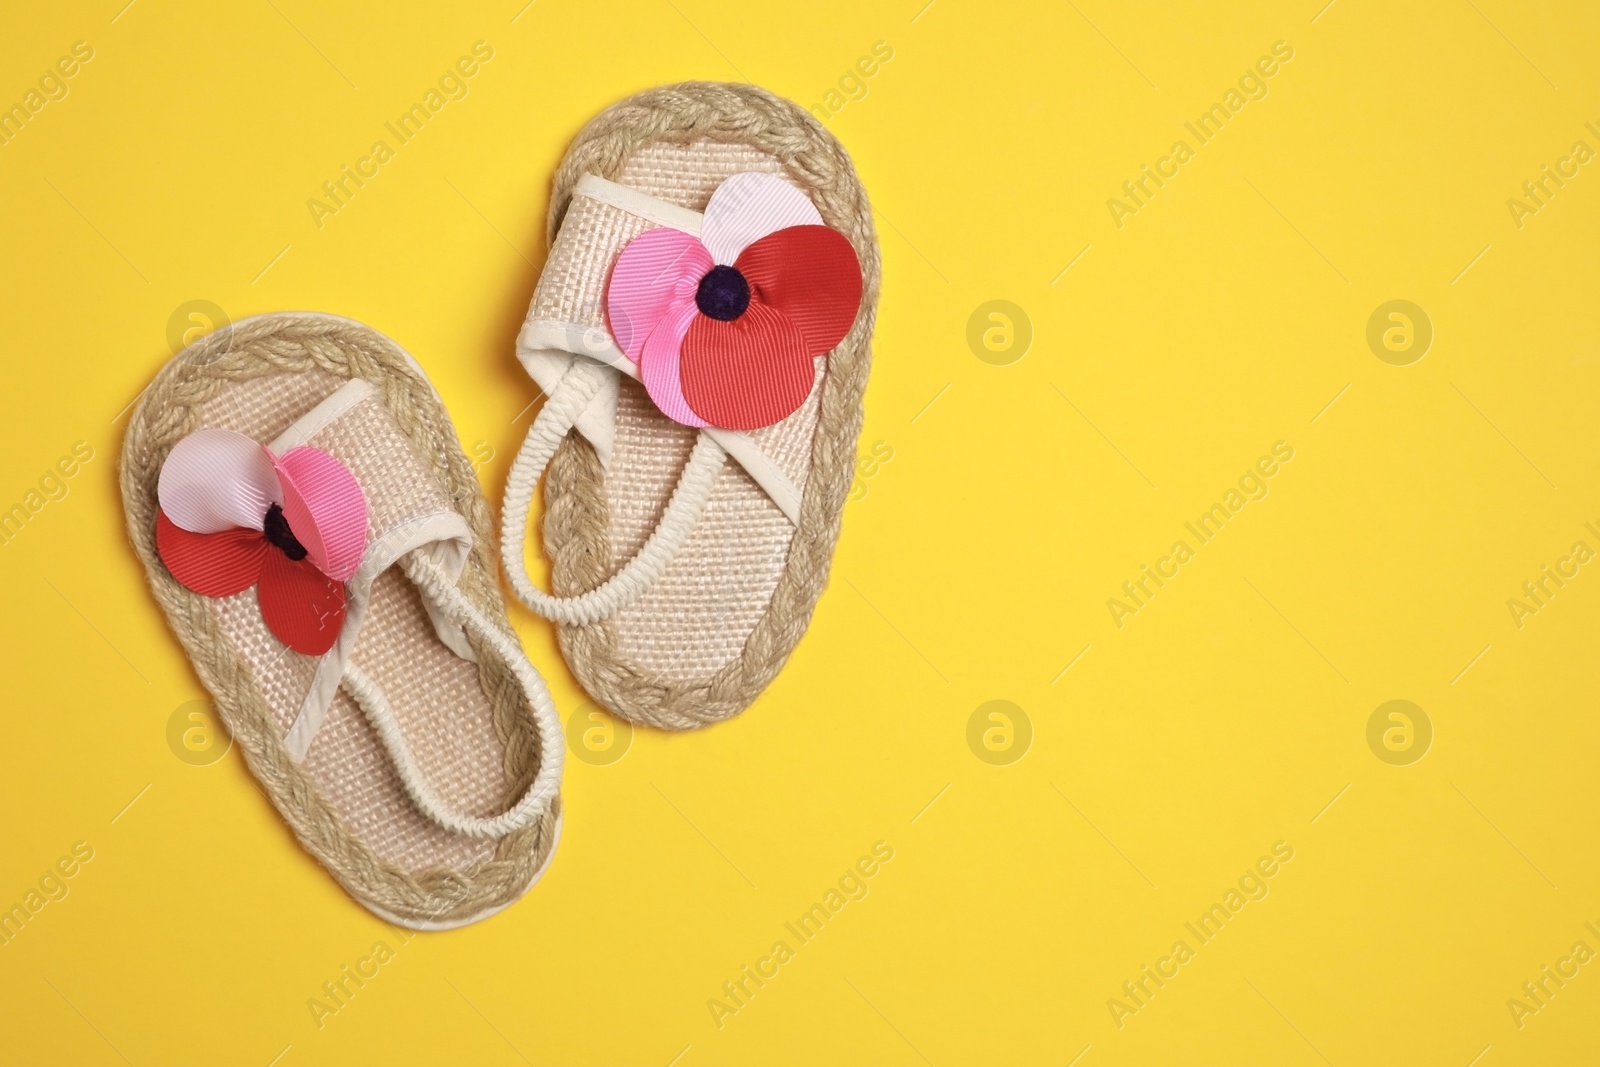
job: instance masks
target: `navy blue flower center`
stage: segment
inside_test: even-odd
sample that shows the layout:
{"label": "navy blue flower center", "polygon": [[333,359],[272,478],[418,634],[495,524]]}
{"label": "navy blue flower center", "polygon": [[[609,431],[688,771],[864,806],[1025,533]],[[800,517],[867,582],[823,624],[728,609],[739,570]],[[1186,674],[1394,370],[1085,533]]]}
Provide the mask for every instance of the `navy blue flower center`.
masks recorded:
{"label": "navy blue flower center", "polygon": [[726,265],[717,265],[703,276],[699,283],[696,295],[697,308],[706,316],[721,321],[731,321],[743,314],[750,301],[750,287],[742,273],[734,267]]}
{"label": "navy blue flower center", "polygon": [[281,505],[273,503],[265,514],[263,521],[263,533],[268,542],[277,547],[292,561],[300,561],[308,556],[308,551],[294,535],[283,512]]}

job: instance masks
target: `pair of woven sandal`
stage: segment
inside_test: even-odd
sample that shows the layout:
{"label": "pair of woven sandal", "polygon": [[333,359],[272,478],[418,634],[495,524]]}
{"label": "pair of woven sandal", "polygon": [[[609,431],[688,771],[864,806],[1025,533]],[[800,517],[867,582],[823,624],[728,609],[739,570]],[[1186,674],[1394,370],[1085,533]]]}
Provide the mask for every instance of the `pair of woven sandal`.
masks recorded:
{"label": "pair of woven sandal", "polygon": [[[560,625],[561,650],[596,703],[636,723],[683,730],[736,715],[772,681],[803,632],[825,582],[852,474],[880,269],[869,205],[844,149],[801,108],[750,86],[692,83],[646,92],[605,110],[578,135],[556,174],[550,212],[550,249],[516,352],[546,397],[508,478],[498,562],[489,509],[442,402],[418,363],[385,336],[341,317],[293,313],[252,317],[208,335],[167,363],[144,394],[125,438],[120,476],[130,535],[158,599],[260,784],[305,846],[360,903],[388,920],[418,929],[448,929],[490,916],[525,894],[547,866],[560,833],[563,738],[553,701],[511,629],[495,571],[499,561],[518,599]],[[533,493],[545,481],[544,538],[555,592],[546,595],[529,578],[523,553]]]}

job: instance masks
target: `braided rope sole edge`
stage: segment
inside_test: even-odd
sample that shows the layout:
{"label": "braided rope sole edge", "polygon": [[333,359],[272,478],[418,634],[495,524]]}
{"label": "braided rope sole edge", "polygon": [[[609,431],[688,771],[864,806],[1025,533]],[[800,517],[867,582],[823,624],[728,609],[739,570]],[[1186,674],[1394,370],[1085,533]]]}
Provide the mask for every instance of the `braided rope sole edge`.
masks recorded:
{"label": "braided rope sole edge", "polygon": [[[475,543],[460,581],[461,591],[515,641],[498,584],[490,509],[443,405],[404,352],[384,335],[351,321],[311,313],[282,313],[256,317],[215,331],[178,354],[160,370],[139,401],[124,438],[119,474],[129,539],[145,567],[150,586],[255,777],[303,846],[359,902],[406,923],[459,923],[503,907],[522,896],[552,849],[560,810],[559,799],[543,821],[500,840],[494,858],[468,871],[438,869],[409,874],[387,863],[347,831],[341,819],[287,751],[248,665],[232,651],[206,598],[181,586],[161,564],[155,545],[156,487],[162,462],[175,443],[196,427],[196,407],[233,381],[314,368],[371,382],[472,529]],[[535,720],[510,669],[480,654],[480,678],[494,709],[494,727],[505,748],[506,777],[518,793],[532,780],[540,758]]]}
{"label": "braided rope sole edge", "polygon": [[[882,268],[870,204],[844,147],[802,107],[761,89],[744,84],[688,82],[643,92],[607,108],[587,124],[569,148],[555,176],[547,238],[553,244],[577,181],[588,171],[616,181],[627,159],[644,144],[658,140],[688,142],[704,138],[750,145],[772,154],[811,196],[827,224],[847,236],[857,252],[865,276],[861,308],[849,334],[829,356],[799,524],[772,599],[738,657],[713,676],[690,683],[666,683],[619,658],[614,627],[608,622],[561,626],[558,639],[569,666],[592,697],[629,721],[677,731],[725,720],[748,707],[779,672],[804,633],[827,580],[854,468]],[[552,561],[552,582],[558,595],[573,596],[598,587],[607,578],[610,558],[605,474],[590,444],[574,432],[558,449],[546,478],[544,540]]]}

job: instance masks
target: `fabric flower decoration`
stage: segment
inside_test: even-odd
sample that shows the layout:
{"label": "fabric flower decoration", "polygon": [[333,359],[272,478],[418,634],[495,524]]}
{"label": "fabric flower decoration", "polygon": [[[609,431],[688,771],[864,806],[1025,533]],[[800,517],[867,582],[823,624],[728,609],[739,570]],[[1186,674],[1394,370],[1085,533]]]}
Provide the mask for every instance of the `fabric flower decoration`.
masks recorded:
{"label": "fabric flower decoration", "polygon": [[613,270],[607,293],[607,314],[617,345],[636,363],[648,394],[665,415],[683,425],[748,430],[776,423],[799,408],[815,385],[815,357],[827,354],[841,341],[855,320],[862,294],[862,271],[853,247],[843,235],[825,226],[810,197],[774,174],[743,172],[726,179],[713,193],[706,208],[699,237],[668,226],[645,231],[624,248]]}
{"label": "fabric flower decoration", "polygon": [[332,455],[310,447],[296,447],[278,456],[247,436],[223,429],[201,429],[180,440],[165,460],[158,479],[157,549],[168,570],[183,586],[208,597],[226,597],[256,585],[263,619],[272,633],[294,651],[319,656],[333,647],[342,626],[346,607],[345,582],[354,574],[366,549],[368,505],[352,473]]}

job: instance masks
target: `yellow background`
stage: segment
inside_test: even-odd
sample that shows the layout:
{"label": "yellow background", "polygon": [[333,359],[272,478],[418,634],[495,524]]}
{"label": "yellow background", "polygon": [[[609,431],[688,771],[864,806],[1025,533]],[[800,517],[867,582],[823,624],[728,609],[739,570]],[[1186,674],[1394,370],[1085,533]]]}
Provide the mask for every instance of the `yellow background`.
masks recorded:
{"label": "yellow background", "polygon": [[[0,908],[17,903],[78,840],[95,856],[0,954],[0,1060],[79,1063],[932,1064],[1546,1064],[1578,1062],[1600,1043],[1600,967],[1592,963],[1519,1028],[1506,1002],[1600,925],[1595,696],[1600,569],[1590,563],[1519,630],[1506,601],[1600,523],[1597,314],[1600,165],[1590,163],[1519,229],[1505,202],[1600,124],[1599,17],[1589,6],[1488,0],[1180,5],[823,2],[792,10],[701,0],[337,6],[294,0],[212,4],[9,5],[0,32],[0,103],[17,102],[78,39],[95,55],[0,154],[0,311],[5,325],[0,507],[10,508],[80,439],[95,457],[0,553],[6,715],[0,751]],[[178,760],[165,734],[174,709],[203,695],[126,545],[114,472],[128,405],[165,359],[174,309],[208,299],[234,317],[285,308],[333,311],[384,330],[428,367],[495,501],[534,394],[511,349],[541,263],[549,176],[581,123],[624,94],[684,78],[749,79],[829,115],[878,207],[885,280],[861,453],[884,452],[847,507],[832,583],[788,668],[748,714],[691,736],[638,732],[620,761],[568,764],[565,837],[547,877],[508,913],[464,930],[402,940],[352,902],[296,845],[233,752],[207,767]],[[480,39],[495,58],[339,215],[315,225],[305,204]],[[1295,459],[1138,614],[1116,627],[1106,603],[1280,439]],[[741,1010],[716,1026],[709,1001],[880,840],[895,858]],[[1158,158],[1278,40],[1295,58],[1120,230],[1105,202]],[[1365,740],[1368,716],[1389,699],[1413,700],[1433,724],[1432,750],[1408,767],[1381,762]],[[1420,362],[1393,367],[1367,348],[1367,317],[1392,298],[1425,308],[1436,337]],[[965,339],[973,309],[1000,298],[1025,310],[1032,348],[1005,367],[979,360]],[[968,719],[990,699],[1023,708],[1033,739],[1021,760],[996,767],[968,748]],[[1279,840],[1295,855],[1208,946],[1184,930]],[[1120,1029],[1106,1003],[1181,938],[1197,955]],[[319,1029],[307,1002],[382,939],[396,957]],[[516,624],[568,717],[584,705],[545,623],[519,611]],[[826,96],[882,40],[894,53],[841,109]]]}

